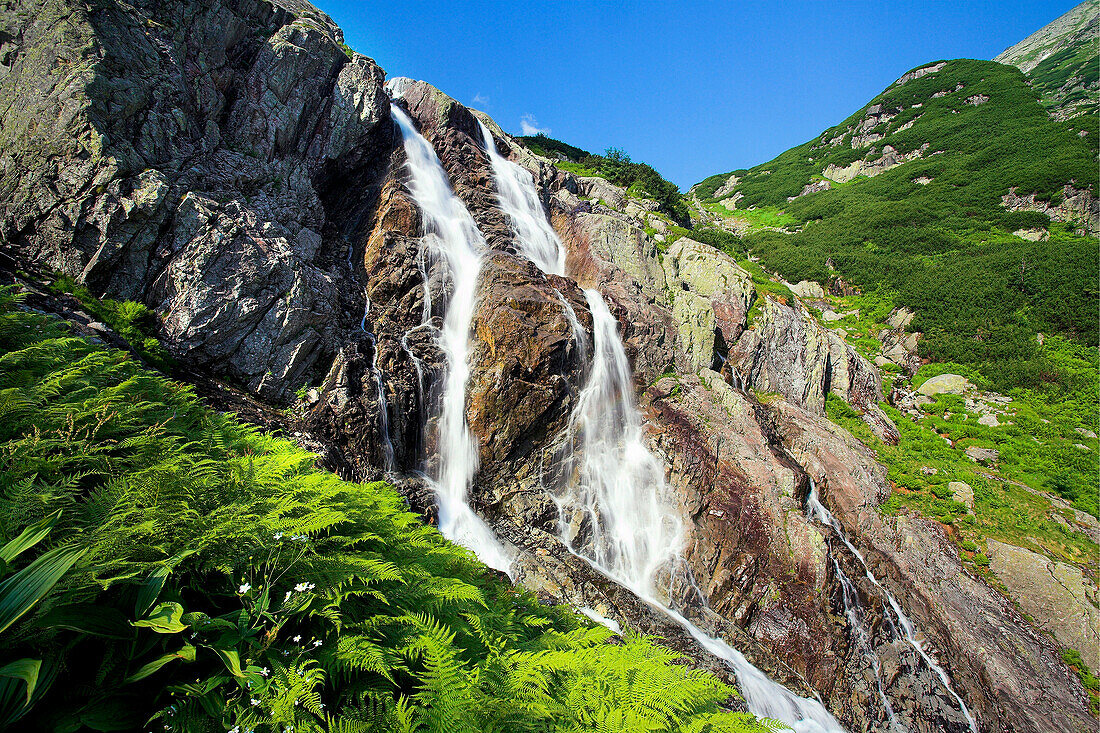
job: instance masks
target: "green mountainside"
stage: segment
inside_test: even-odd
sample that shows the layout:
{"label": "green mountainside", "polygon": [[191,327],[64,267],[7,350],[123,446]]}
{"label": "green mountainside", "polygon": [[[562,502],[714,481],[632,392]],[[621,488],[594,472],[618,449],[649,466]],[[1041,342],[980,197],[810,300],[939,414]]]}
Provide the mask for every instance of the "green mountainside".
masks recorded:
{"label": "green mountainside", "polygon": [[1098,110],[1098,96],[1100,89],[1100,0],[1087,0],[1019,43],[1007,49],[993,60],[1018,67],[1023,71],[1054,116],[1064,119],[1086,112],[1095,114]]}
{"label": "green mountainside", "polygon": [[1063,396],[1092,386],[1081,382],[1042,349],[1036,334],[1060,334],[1088,347],[1097,346],[1097,263],[1095,201],[1097,170],[1097,117],[1089,114],[1064,123],[1050,118],[1020,70],[989,61],[954,60],[914,69],[845,121],[808,142],[750,170],[712,176],[691,189],[698,204],[729,219],[750,219],[762,212],[781,212],[777,226],[747,228],[743,245],[768,268],[793,281],[808,279],[827,284],[838,277],[864,291],[878,291],[891,305],[910,307],[917,315],[909,330],[923,332],[920,355],[932,361],[968,364],[1001,391],[1021,386]]}

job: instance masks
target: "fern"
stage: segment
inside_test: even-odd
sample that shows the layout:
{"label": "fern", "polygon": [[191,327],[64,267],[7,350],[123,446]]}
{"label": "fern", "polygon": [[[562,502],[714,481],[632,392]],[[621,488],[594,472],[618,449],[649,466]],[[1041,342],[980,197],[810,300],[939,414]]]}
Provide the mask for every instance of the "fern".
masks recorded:
{"label": "fern", "polygon": [[71,337],[57,320],[20,310],[14,290],[0,287],[0,538],[7,541],[62,509],[46,546],[12,559],[14,573],[54,547],[71,547],[80,560],[0,638],[0,667],[20,658],[43,660],[31,707],[16,695],[20,709],[0,708],[0,720],[74,730],[89,719],[123,709],[137,727],[146,723],[176,731],[423,731],[755,731],[775,727],[723,708],[733,690],[707,674],[687,668],[680,657],[640,637],[617,638],[566,608],[542,606],[531,594],[499,582],[466,549],[453,545],[407,510],[402,498],[386,484],[352,485],[314,467],[314,457],[285,441],[202,407],[191,389],[147,371],[126,355]]}

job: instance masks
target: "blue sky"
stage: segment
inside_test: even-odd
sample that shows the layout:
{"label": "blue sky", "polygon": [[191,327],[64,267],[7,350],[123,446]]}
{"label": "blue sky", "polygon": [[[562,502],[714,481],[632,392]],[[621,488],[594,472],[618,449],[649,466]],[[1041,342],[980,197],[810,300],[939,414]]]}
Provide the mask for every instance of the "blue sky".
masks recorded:
{"label": "blue sky", "polygon": [[907,70],[922,63],[949,58],[989,59],[1073,7],[1074,1],[897,0],[890,2],[755,2],[751,0],[695,2],[539,2],[313,0],[341,25],[352,48],[375,59],[390,75],[425,79],[461,102],[488,112],[507,131],[517,134],[534,129],[597,153],[610,146],[624,148],[635,160],[647,162],[683,189],[709,175],[761,163],[845,118]]}

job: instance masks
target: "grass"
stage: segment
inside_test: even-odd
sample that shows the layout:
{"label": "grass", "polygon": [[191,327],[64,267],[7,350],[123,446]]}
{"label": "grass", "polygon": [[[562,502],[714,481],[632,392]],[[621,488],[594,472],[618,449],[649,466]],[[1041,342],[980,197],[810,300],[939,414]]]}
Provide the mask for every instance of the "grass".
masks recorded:
{"label": "grass", "polygon": [[749,232],[771,229],[784,229],[798,224],[798,220],[794,217],[787,214],[776,207],[768,206],[756,208],[732,210],[718,202],[706,202],[702,205],[707,210],[725,217],[742,221],[749,225]]}
{"label": "grass", "polygon": [[[887,467],[889,478],[895,490],[881,510],[893,514],[904,508],[916,510],[949,526],[949,534],[960,547],[963,559],[973,565],[978,554],[961,546],[967,541],[980,548],[990,538],[1031,549],[1059,560],[1075,564],[1095,579],[1097,545],[1082,534],[1068,530],[1053,519],[1051,501],[1006,480],[1017,457],[1006,455],[1011,441],[1020,441],[1019,435],[1007,435],[999,441],[964,438],[971,417],[951,410],[959,409],[961,400],[949,395],[939,397],[934,404],[924,407],[925,416],[916,423],[884,403],[883,408],[898,426],[901,436],[899,444],[893,447],[879,441],[848,405],[831,394],[826,405],[828,416],[874,450],[880,462]],[[994,471],[973,462],[965,454],[965,446],[979,443],[994,445],[1003,450],[1000,471]],[[974,513],[968,514],[966,506],[952,499],[946,484],[952,481],[965,482],[973,488],[975,497]],[[951,411],[952,417],[945,420],[941,415]]]}
{"label": "grass", "polygon": [[[1003,476],[1058,495],[1087,513],[1098,514],[1096,484],[1099,445],[1079,432],[1100,430],[1100,408],[1095,397],[1100,390],[1100,360],[1095,349],[1052,335],[1036,348],[1039,358],[1067,378],[1075,389],[1054,395],[1050,391],[1013,388],[1006,393],[1013,398],[1009,416],[998,418],[1005,423],[997,427],[978,425],[976,413],[966,413],[961,397],[941,396],[933,406],[927,407],[920,424],[937,435],[946,435],[962,449],[970,443],[1000,451],[999,471]],[[848,315],[826,326],[845,329],[847,341],[870,359],[880,351],[879,337],[890,313],[894,295],[886,289],[848,297],[830,298],[835,311]],[[932,377],[947,373],[960,374],[985,391],[995,386],[973,363],[934,362],[923,364],[911,380],[895,368],[884,375],[884,393],[888,393],[896,383],[915,389]],[[919,443],[939,455],[937,439]],[[1075,444],[1087,445],[1087,451],[1076,448]]]}

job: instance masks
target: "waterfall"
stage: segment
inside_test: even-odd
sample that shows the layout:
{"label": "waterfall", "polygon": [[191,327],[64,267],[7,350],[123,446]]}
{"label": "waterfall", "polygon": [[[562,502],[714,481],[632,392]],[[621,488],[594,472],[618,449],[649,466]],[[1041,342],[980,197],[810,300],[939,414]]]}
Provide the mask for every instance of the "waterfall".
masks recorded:
{"label": "waterfall", "polygon": [[547,220],[531,173],[522,167],[505,159],[499,154],[492,135],[486,125],[478,120],[492,168],[494,180],[497,188],[501,207],[509,219],[515,233],[519,252],[545,272],[560,275],[565,274],[565,255],[559,239]]}
{"label": "waterfall", "polygon": [[[476,303],[476,289],[485,242],[472,217],[451,189],[445,172],[431,145],[420,135],[407,115],[391,103],[391,113],[401,130],[410,178],[408,188],[422,215],[421,257],[425,274],[435,267],[442,267],[450,284],[450,298],[444,292],[437,306],[443,309],[443,325],[437,340],[447,362],[438,404],[429,410],[437,420],[438,462],[429,478],[438,498],[440,531],[448,538],[474,551],[483,563],[508,573],[512,560],[510,554],[468,504],[468,489],[478,467],[477,444],[465,421],[465,396],[469,373],[469,336]],[[429,278],[424,278],[426,303],[430,303]],[[426,324],[433,314],[427,306],[423,317]]]}
{"label": "waterfall", "polygon": [[395,454],[390,431],[388,408],[385,391],[384,376],[377,364],[378,360],[378,343],[376,335],[367,329],[367,320],[371,306],[369,295],[365,295],[365,303],[363,315],[361,321],[361,330],[367,337],[371,347],[371,373],[375,383],[375,396],[379,412],[379,429],[383,444],[383,454],[384,470],[393,471],[395,467]]}
{"label": "waterfall", "polygon": [[[683,541],[683,523],[672,505],[670,490],[664,478],[664,465],[647,449],[633,390],[632,375],[618,331],[618,325],[598,290],[584,290],[593,321],[593,353],[587,367],[587,379],[570,420],[570,446],[579,445],[579,467],[568,466],[560,473],[572,479],[557,494],[563,543],[596,569],[627,588],[686,630],[699,644],[734,670],[749,712],[783,721],[799,733],[845,733],[843,728],[818,701],[800,697],[769,678],[723,640],[710,637],[689,620],[660,600],[656,587],[657,577],[683,563],[680,552]],[[546,220],[531,174],[499,156],[485,125],[481,125],[503,209],[509,214],[520,251],[547,273],[564,273],[564,247]],[[560,299],[576,338],[581,328],[567,300]],[[600,623],[611,624],[591,608],[581,612]],[[526,190],[516,190],[500,183],[505,181]]]}
{"label": "waterfall", "polygon": [[[811,489],[807,498],[807,510],[810,515],[831,528],[862,565],[868,580],[882,593],[891,609],[906,640],[937,675],[948,692],[959,706],[973,733],[978,733],[977,723],[962,698],[954,691],[947,673],[924,647],[918,638],[915,628],[891,593],[885,589],[870,570],[863,556],[847,537],[837,519],[820,501],[815,483],[811,480]],[[875,670],[877,676],[878,666],[876,657]],[[887,703],[887,710],[891,712],[892,721],[892,710]],[[839,574],[840,569],[837,563],[836,568]],[[880,693],[882,692],[880,680]]]}

